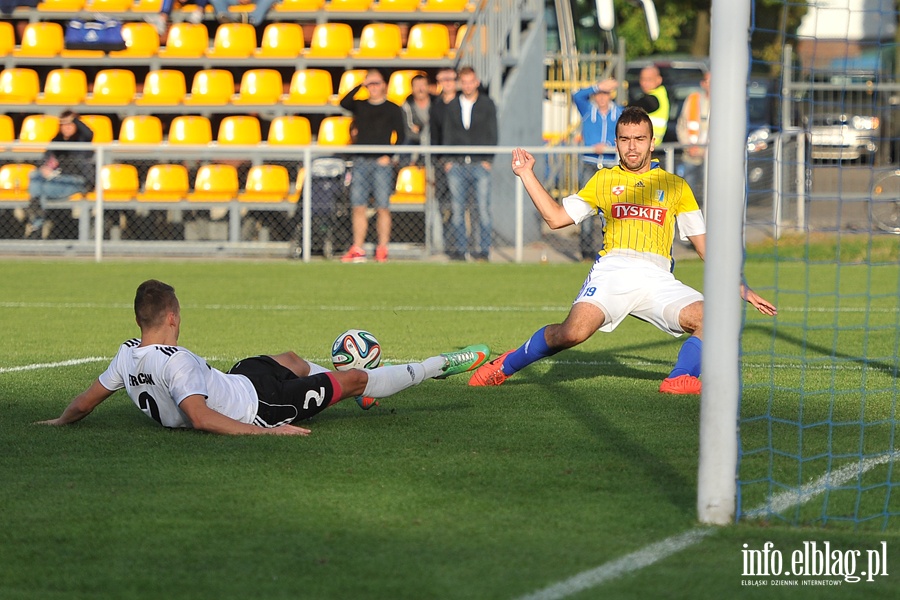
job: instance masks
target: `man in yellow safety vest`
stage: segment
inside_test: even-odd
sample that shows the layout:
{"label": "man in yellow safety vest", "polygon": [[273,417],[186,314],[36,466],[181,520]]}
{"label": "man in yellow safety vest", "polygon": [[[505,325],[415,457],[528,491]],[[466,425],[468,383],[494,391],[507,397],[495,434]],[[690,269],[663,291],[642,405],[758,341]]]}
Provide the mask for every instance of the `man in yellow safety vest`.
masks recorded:
{"label": "man in yellow safety vest", "polygon": [[643,68],[640,73],[639,84],[644,95],[631,105],[642,107],[648,114],[651,119],[654,145],[658,147],[662,142],[666,132],[670,109],[668,94],[658,67],[650,65]]}

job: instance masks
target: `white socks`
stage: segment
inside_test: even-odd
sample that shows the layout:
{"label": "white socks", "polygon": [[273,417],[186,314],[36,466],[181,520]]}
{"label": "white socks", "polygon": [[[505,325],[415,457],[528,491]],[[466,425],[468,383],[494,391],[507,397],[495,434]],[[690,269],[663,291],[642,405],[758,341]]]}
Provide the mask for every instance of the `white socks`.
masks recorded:
{"label": "white socks", "polygon": [[316,374],[329,372],[329,370],[308,360],[306,360],[309,366],[309,372],[308,376],[316,375]]}
{"label": "white socks", "polygon": [[441,374],[446,361],[444,357],[438,356],[429,358],[421,363],[411,363],[402,365],[386,366],[371,370],[367,370],[368,380],[363,396],[375,398],[383,398],[394,394],[407,388],[420,383],[428,378],[432,378]]}

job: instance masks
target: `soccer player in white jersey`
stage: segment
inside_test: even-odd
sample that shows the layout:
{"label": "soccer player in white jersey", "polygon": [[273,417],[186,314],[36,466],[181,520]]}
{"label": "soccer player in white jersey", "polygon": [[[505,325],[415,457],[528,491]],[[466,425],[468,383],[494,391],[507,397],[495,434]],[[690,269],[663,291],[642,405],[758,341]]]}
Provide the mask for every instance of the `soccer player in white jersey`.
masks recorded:
{"label": "soccer player in white jersey", "polygon": [[134,302],[135,314],[142,337],[124,342],[109,366],[88,389],[73,399],[59,418],[39,422],[48,425],[63,425],[81,420],[116,391],[123,388],[141,411],[165,427],[197,429],[222,434],[308,435],[310,430],[292,424],[309,418],[342,399],[360,396],[383,398],[430,378],[442,378],[474,369],[489,358],[489,348],[479,345],[429,358],[422,362],[383,367],[373,370],[330,371],[289,352],[271,356],[257,356],[242,360],[225,373],[209,366],[205,360],[183,347],[177,345],[181,323],[180,306],[173,287],[156,280],[148,280],[138,287]]}
{"label": "soccer player in white jersey", "polygon": [[[674,368],[660,386],[660,392],[676,394],[700,394],[702,386],[699,377],[701,364],[703,295],[673,277],[671,251],[676,220],[681,234],[691,241],[698,255],[703,259],[705,251],[705,223],[693,194],[684,180],[661,169],[650,157],[654,149],[652,123],[646,112],[639,107],[628,107],[617,121],[616,144],[621,163],[613,169],[600,169],[577,194],[565,198],[561,205],[554,201],[534,174],[535,157],[520,148],[513,152],[512,170],[521,180],[540,214],[553,230],[579,223],[601,212],[605,215],[604,244],[565,321],[540,328],[522,347],[507,352],[477,369],[468,383],[473,386],[495,386],[531,363],[582,343],[598,331],[611,332],[630,314],[674,336],[687,332],[691,335],[682,346]],[[742,284],[741,296],[763,314],[775,315],[776,307]]]}

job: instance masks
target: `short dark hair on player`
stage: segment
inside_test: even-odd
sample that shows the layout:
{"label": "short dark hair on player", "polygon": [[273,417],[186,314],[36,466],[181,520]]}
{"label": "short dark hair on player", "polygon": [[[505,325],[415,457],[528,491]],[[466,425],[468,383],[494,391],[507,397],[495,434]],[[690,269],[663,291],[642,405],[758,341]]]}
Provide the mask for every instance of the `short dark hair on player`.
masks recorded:
{"label": "short dark hair on player", "polygon": [[653,126],[648,114],[643,108],[636,106],[628,106],[623,111],[616,124],[616,134],[618,135],[620,125],[637,125],[642,123],[646,124],[652,137],[653,131]]}
{"label": "short dark hair on player", "polygon": [[178,312],[179,304],[173,287],[160,281],[151,279],[144,282],[138,286],[134,302],[135,315],[138,326],[142,328],[159,326],[168,312]]}

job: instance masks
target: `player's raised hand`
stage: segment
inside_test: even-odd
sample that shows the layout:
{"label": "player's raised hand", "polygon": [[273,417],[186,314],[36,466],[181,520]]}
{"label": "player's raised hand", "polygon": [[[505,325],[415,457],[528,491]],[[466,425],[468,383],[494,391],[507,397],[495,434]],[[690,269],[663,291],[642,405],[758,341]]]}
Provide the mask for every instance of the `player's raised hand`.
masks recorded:
{"label": "player's raised hand", "polygon": [[521,177],[521,174],[525,171],[532,171],[535,163],[535,157],[521,148],[517,148],[513,151],[512,160],[512,170],[516,175]]}

